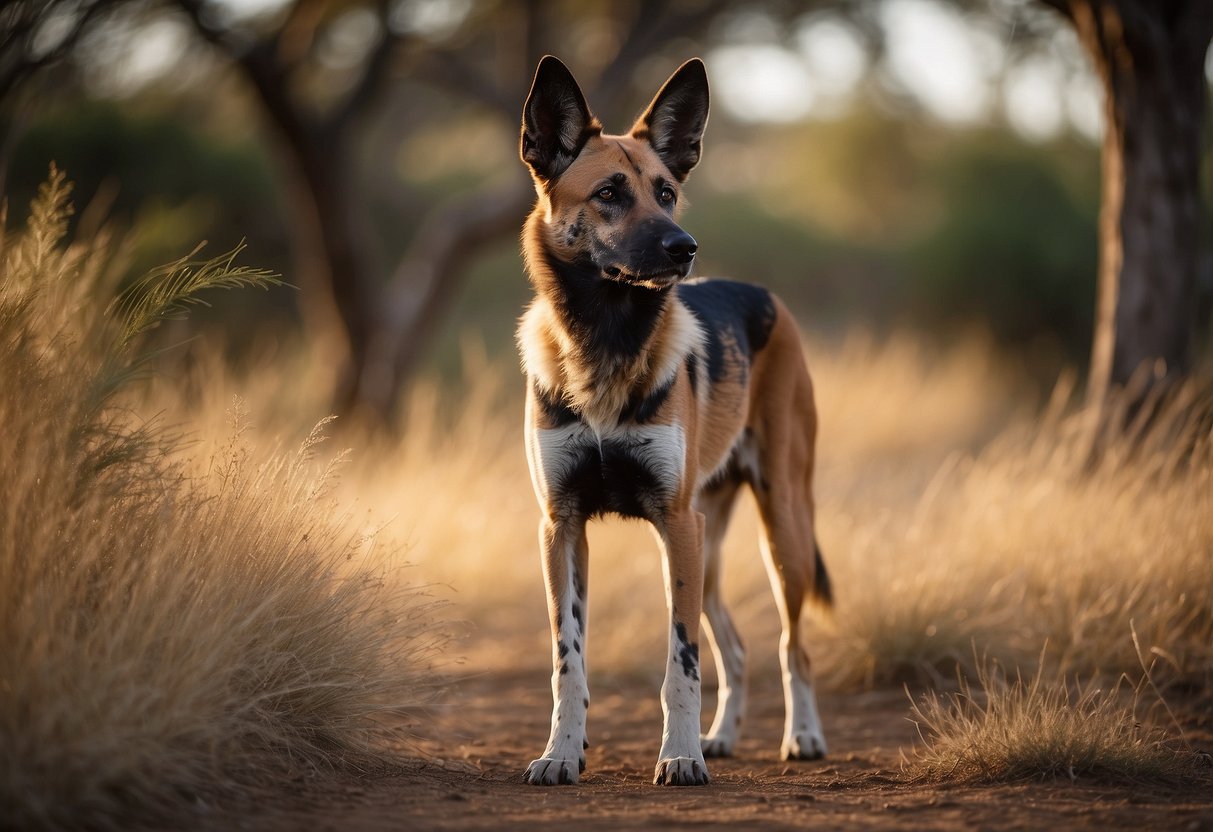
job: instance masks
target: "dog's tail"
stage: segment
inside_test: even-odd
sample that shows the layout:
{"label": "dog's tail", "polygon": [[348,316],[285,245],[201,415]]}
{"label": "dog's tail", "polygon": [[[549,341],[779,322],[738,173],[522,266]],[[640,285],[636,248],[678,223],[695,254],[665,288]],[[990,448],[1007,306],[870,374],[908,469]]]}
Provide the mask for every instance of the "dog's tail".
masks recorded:
{"label": "dog's tail", "polygon": [[823,614],[829,614],[833,608],[834,599],[831,581],[821,553],[821,549],[814,535],[813,541],[815,562],[814,571],[814,581],[810,596],[811,603]]}

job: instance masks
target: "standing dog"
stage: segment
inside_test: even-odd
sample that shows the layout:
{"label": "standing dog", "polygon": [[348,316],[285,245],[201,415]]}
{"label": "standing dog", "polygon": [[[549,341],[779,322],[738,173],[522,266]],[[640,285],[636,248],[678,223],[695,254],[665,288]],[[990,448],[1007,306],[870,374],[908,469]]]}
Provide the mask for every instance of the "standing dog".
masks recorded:
{"label": "standing dog", "polygon": [[[523,256],[536,296],[521,321],[518,338],[527,375],[526,446],[532,481],[543,512],[539,535],[553,639],[553,711],[549,743],[524,776],[532,784],[576,783],[583,768],[589,700],[586,671],[588,549],[586,520],[609,513],[648,520],[661,542],[668,604],[668,658],[661,695],[665,729],[653,782],[674,785],[707,784],[706,756],[728,756],[736,747],[744,703],[744,650],[720,595],[721,544],[738,489],[746,483],[756,496],[763,526],[761,545],[782,621],[780,652],[786,704],[783,758],[819,759],[826,749],[798,624],[805,598],[828,607],[832,594],[815,538],[812,490],[816,418],[812,386],[793,319],[780,301],[762,288],[723,280],[687,280],[698,245],[676,222],[682,184],[699,159],[709,99],[705,65],[693,58],[674,73],[627,135],[604,135],[568,68],[550,55],[540,62],[523,113],[520,154],[534,177],[538,200],[523,229]],[[699,736],[701,702],[698,629],[701,610],[719,669],[719,706],[709,734]]]}

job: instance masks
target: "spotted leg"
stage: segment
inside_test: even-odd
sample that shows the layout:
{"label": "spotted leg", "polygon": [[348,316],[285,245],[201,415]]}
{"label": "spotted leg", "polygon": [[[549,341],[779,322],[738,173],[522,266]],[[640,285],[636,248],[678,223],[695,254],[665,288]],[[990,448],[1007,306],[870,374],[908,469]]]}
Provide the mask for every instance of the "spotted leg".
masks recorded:
{"label": "spotted leg", "polygon": [[545,519],[540,525],[540,540],[553,644],[553,708],[550,737],[542,757],[531,762],[525,774],[526,782],[537,785],[576,784],[585,766],[586,722],[589,700],[585,658],[586,646],[588,551],[583,520],[556,521]]}

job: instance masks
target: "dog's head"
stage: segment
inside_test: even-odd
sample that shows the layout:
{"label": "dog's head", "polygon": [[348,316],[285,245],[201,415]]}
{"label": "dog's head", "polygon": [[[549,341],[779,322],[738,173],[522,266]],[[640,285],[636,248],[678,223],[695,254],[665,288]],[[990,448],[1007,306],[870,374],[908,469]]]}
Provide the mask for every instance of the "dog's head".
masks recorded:
{"label": "dog's head", "polygon": [[627,135],[604,135],[572,74],[560,60],[548,55],[540,62],[522,115],[521,156],[533,175],[544,219],[546,247],[551,256],[597,270],[603,278],[654,288],[664,288],[689,275],[697,249],[696,241],[676,223],[682,182],[699,161],[709,102],[706,70],[699,58],[686,62],[670,77]]}

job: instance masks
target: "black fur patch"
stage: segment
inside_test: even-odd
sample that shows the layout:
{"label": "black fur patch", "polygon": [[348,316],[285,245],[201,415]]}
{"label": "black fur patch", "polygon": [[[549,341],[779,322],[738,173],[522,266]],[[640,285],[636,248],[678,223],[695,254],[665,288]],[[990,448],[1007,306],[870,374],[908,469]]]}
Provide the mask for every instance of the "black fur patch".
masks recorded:
{"label": "black fur patch", "polygon": [[573,464],[563,472],[559,481],[552,483],[554,503],[570,511],[575,517],[592,518],[608,514],[618,514],[626,517],[655,520],[665,511],[667,500],[666,489],[653,470],[635,456],[633,449],[622,443],[607,440],[602,443],[601,456],[598,447],[588,446],[581,449]]}
{"label": "black fur patch", "polygon": [[697,394],[699,382],[698,367],[698,358],[696,354],[692,352],[687,355],[685,363],[693,396]]}
{"label": "black fur patch", "polygon": [[587,362],[597,366],[610,366],[621,358],[632,358],[639,354],[652,335],[670,297],[669,289],[652,289],[603,278],[598,268],[592,262],[564,263],[548,253],[547,259],[560,289],[550,295],[562,323],[580,347]]}
{"label": "black fur patch", "polygon": [[558,428],[579,420],[577,414],[566,404],[562,398],[548,391],[543,390],[539,385],[534,384],[534,395],[536,407],[536,417],[537,426],[541,428]]}
{"label": "black fur patch", "polygon": [[697,644],[689,642],[684,623],[676,623],[676,632],[680,645],[678,652],[678,657],[686,676],[694,681],[699,681],[698,667],[699,663],[699,652]]}
{"label": "black fur patch", "polygon": [[676,379],[675,375],[659,388],[646,395],[633,395],[624,407],[620,415],[620,421],[629,421],[642,424],[654,419],[661,407],[668,398]]}
{"label": "black fur patch", "polygon": [[[679,298],[704,326],[709,377],[714,383],[724,376],[729,357],[744,367],[752,363],[754,355],[765,347],[774,324],[776,311],[772,297],[766,289],[748,284],[724,280],[707,280],[683,285],[679,289]],[[736,354],[726,356],[730,350]]]}
{"label": "black fur patch", "polygon": [[814,537],[815,561],[815,576],[813,592],[814,597],[823,605],[828,608],[833,606],[833,597],[831,580],[823,559],[821,549]]}

